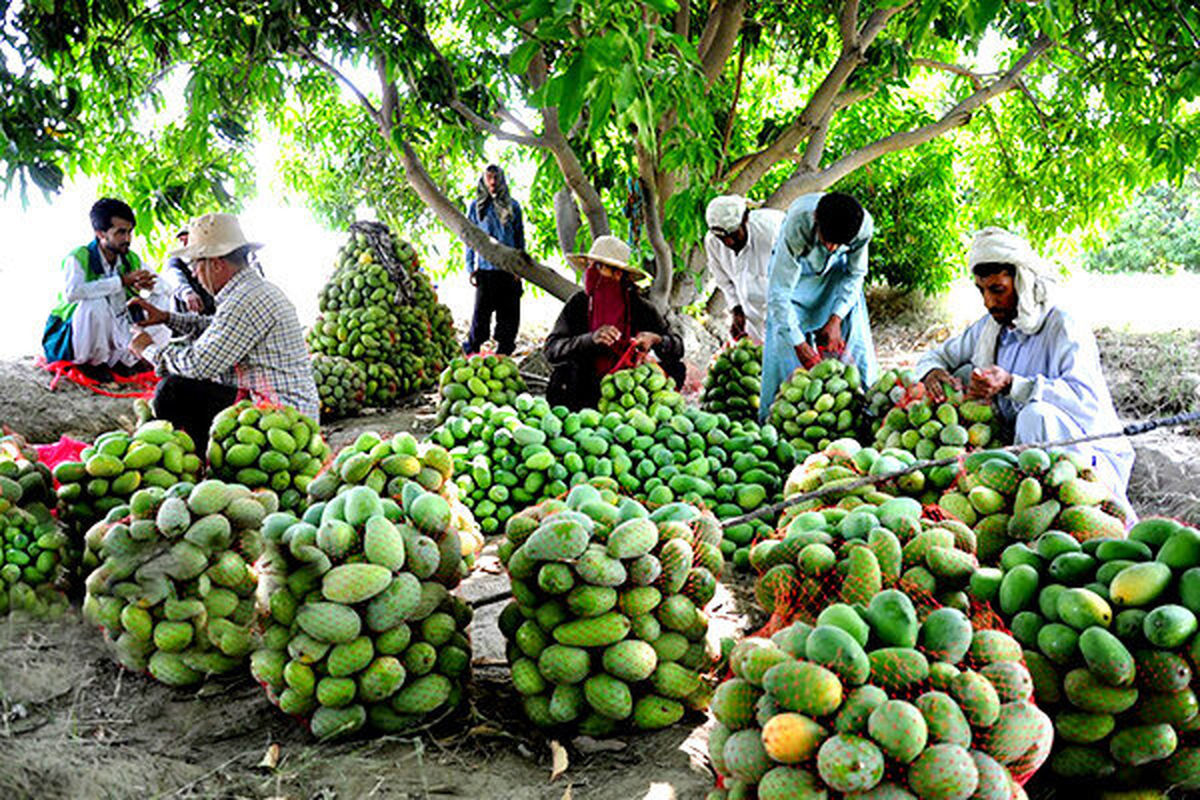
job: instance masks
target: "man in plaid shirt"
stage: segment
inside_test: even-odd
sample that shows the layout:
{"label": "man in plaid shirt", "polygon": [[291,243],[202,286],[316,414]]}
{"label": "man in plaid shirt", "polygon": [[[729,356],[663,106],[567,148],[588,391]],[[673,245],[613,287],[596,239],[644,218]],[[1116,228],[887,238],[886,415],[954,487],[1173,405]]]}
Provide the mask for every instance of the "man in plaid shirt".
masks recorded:
{"label": "man in plaid shirt", "polygon": [[203,453],[210,424],[215,415],[238,399],[239,393],[247,393],[255,400],[291,406],[319,421],[319,400],[301,327],[294,307],[280,288],[266,281],[249,263],[249,254],[262,245],[247,241],[234,214],[205,214],[191,222],[189,245],[176,253],[189,263],[195,277],[215,297],[216,313],[211,317],[190,313],[166,312],[139,298],[129,301],[144,311],[143,327],[164,323],[174,334],[195,337],[188,342],[158,343],[144,330],[129,345],[134,352],[154,364],[162,379],[154,397],[155,414],[186,430]]}

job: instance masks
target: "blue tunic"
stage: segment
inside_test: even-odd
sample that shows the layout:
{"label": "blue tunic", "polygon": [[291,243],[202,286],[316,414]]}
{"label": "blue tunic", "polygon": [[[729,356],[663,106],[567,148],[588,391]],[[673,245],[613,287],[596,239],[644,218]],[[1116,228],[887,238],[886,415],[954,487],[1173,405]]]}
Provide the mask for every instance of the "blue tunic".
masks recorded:
{"label": "blue tunic", "polygon": [[767,294],[767,310],[759,416],[765,421],[778,388],[800,364],[794,348],[806,340],[813,344],[813,334],[835,314],[842,319],[842,336],[846,343],[846,354],[858,367],[865,388],[876,380],[877,367],[863,287],[868,267],[868,250],[873,231],[873,219],[866,212],[859,232],[854,240],[831,253],[818,241],[815,226],[815,210],[822,193],[801,196],[790,206],[775,244],[770,263]]}
{"label": "blue tunic", "polygon": [[[520,250],[525,250],[525,241],[522,211],[518,201],[512,199],[512,215],[507,226],[502,223],[495,209],[495,203],[489,203],[485,214],[480,218],[476,201],[471,201],[468,208],[468,219],[501,244]],[[468,246],[466,252],[466,265],[469,274],[477,270],[493,270],[498,269]]]}

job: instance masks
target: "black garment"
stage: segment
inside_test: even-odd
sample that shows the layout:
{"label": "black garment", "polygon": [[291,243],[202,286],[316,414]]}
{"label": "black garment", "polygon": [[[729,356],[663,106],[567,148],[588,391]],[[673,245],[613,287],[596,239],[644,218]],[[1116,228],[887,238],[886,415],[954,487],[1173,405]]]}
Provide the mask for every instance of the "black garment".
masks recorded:
{"label": "black garment", "polygon": [[[589,325],[589,300],[586,292],[579,291],[567,301],[545,343],[544,350],[552,369],[546,396],[551,405],[564,405],[573,410],[598,405],[602,375],[596,374],[595,357],[601,348],[593,340]],[[641,295],[631,288],[627,298],[632,333],[650,332],[662,335],[662,341],[653,347],[662,368],[674,381],[677,388],[682,386],[686,371],[683,361],[683,339],[670,328],[664,317]]]}
{"label": "black garment", "polygon": [[175,427],[185,430],[193,439],[200,457],[204,458],[207,449],[208,435],[213,419],[218,413],[236,402],[238,391],[237,387],[175,375],[168,375],[160,381],[153,399],[153,406],[156,418],[169,420]]}
{"label": "black garment", "polygon": [[215,302],[213,297],[199,282],[192,273],[188,265],[182,258],[175,256],[167,260],[166,269],[175,273],[179,279],[178,283],[179,287],[174,296],[175,311],[181,313],[194,313],[189,309],[183,296],[185,286],[198,295],[205,305],[200,313],[207,315],[215,315]]}
{"label": "black garment", "polygon": [[478,269],[474,272],[476,283],[475,303],[471,326],[463,351],[469,355],[479,351],[484,342],[491,338],[491,324],[493,311],[496,319],[495,336],[498,354],[509,355],[515,350],[515,341],[520,322],[520,300],[523,290],[521,279],[507,271]]}

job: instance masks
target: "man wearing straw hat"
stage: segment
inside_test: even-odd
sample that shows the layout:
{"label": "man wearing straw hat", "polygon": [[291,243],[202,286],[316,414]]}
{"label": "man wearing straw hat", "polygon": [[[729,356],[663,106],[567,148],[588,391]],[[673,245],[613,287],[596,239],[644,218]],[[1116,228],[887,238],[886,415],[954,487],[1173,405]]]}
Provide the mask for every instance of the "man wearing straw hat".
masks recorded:
{"label": "man wearing straw hat", "polygon": [[319,400],[301,327],[294,307],[280,288],[266,281],[250,263],[250,254],[262,245],[247,240],[234,214],[212,213],[197,217],[189,226],[189,244],[175,252],[187,262],[199,283],[214,297],[216,310],[212,317],[191,313],[165,312],[138,298],[129,303],[143,307],[146,326],[165,324],[174,334],[196,337],[188,342],[157,343],[145,330],[133,338],[131,350],[153,363],[163,378],[154,397],[155,414],[185,429],[202,448],[213,417],[244,393],[256,400],[292,406],[315,420],[319,418]]}
{"label": "man wearing straw hat", "polygon": [[783,211],[769,208],[749,209],[746,198],[739,195],[723,195],[713,199],[706,208],[706,220],[709,230],[705,237],[705,248],[709,270],[730,308],[731,323],[730,334],[735,340],[747,335],[760,344],[764,339],[767,301],[768,269],[773,247],[785,215]]}
{"label": "man wearing straw hat", "polygon": [[[992,401],[1005,422],[1012,427],[1016,444],[1072,439],[1121,428],[1102,370],[1093,332],[1052,302],[1051,281],[1044,263],[1025,240],[1001,228],[991,227],[976,232],[967,261],[988,313],[961,333],[923,355],[916,369],[934,400],[944,400],[943,382],[964,389],[970,398]],[[1123,502],[1134,458],[1133,449],[1125,437],[1116,437],[1073,448]]]}
{"label": "man wearing straw hat", "polygon": [[567,255],[568,261],[584,271],[584,289],[568,299],[545,343],[545,353],[553,369],[547,389],[547,400],[553,405],[561,404],[573,409],[596,406],[599,400],[601,378],[618,367],[625,355],[653,350],[665,372],[672,377],[677,387],[682,384],[685,373],[682,338],[671,329],[663,316],[638,291],[635,280],[649,276],[629,263],[630,248],[623,240],[610,235],[595,238],[589,253]]}

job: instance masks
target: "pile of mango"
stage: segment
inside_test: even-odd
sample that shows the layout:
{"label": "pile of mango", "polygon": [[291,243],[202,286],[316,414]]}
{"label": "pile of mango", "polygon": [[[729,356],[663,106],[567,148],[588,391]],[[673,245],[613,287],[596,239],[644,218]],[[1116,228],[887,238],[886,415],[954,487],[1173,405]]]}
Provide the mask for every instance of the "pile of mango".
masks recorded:
{"label": "pile of mango", "polygon": [[480,406],[487,401],[497,406],[513,405],[518,395],[528,390],[516,364],[511,357],[503,355],[477,355],[469,358],[461,356],[453,358],[439,377],[439,392],[441,397],[436,421],[440,424],[453,414],[460,414],[466,405]]}
{"label": "pile of mango", "polygon": [[168,488],[179,482],[195,483],[201,477],[203,464],[192,439],[184,430],[176,431],[168,421],[154,420],[140,425],[132,435],[123,430],[105,432],[81,452],[81,461],[64,461],[55,466],[52,477],[60,483],[57,493],[59,516],[70,528],[81,533],[103,518],[113,509],[127,504],[134,493],[144,486]]}
{"label": "pile of mango", "polygon": [[453,525],[451,506],[446,499],[409,480],[402,489],[400,502],[382,497],[369,486],[354,486],[326,502],[313,503],[300,519],[289,513],[272,514],[263,524],[267,548],[261,567],[269,609],[260,646],[251,657],[251,673],[266,688],[269,699],[286,713],[305,719],[318,740],[330,740],[366,729],[390,734],[413,728],[436,712],[454,709],[461,702],[470,667],[471,647],[465,633],[473,615],[470,605],[450,593],[469,572],[464,556],[474,553],[478,538],[462,539]]}
{"label": "pile of mango", "polygon": [[[925,485],[924,476],[920,471],[899,474],[905,469],[915,463],[915,457],[906,451],[894,449],[877,450],[861,446],[855,439],[836,439],[822,450],[811,454],[795,467],[789,475],[784,492],[786,497],[824,490],[826,494],[799,502],[790,508],[799,511],[812,510],[835,504],[851,507],[862,502],[869,502],[874,493],[921,495],[923,502],[934,503],[939,496],[935,494],[920,494]],[[847,487],[868,476],[880,479],[895,475],[894,479],[877,481],[852,489]],[[846,491],[838,491],[839,486],[847,486]]]}
{"label": "pile of mango", "polygon": [[[373,239],[359,229],[339,252],[333,274],[319,294],[320,315],[308,333],[308,342],[311,352],[346,358],[358,363],[366,373],[365,404],[382,406],[391,405],[399,398],[428,387],[445,362],[458,351],[451,314],[437,299],[411,245],[388,234]],[[375,247],[390,248],[387,259]],[[398,274],[391,273],[385,261],[393,263]],[[410,303],[400,303],[405,296]]]}
{"label": "pile of mango", "polygon": [[244,399],[217,414],[212,423],[207,455],[211,477],[255,488],[266,487],[279,494],[279,506],[285,510],[298,509],[303,503],[309,482],[319,473],[330,453],[316,422],[289,406],[261,406]]}
{"label": "pile of mango", "polygon": [[854,365],[830,358],[818,363],[810,370],[800,367],[780,386],[770,409],[769,420],[791,444],[799,460],[814,452],[823,449],[834,440],[855,435],[861,422],[862,388],[858,368]]}
{"label": "pile of mango", "polygon": [[51,470],[39,460],[36,450],[19,434],[11,433],[0,437],[0,478],[6,478],[17,483],[20,489],[19,497],[11,497],[14,493],[11,486],[0,486],[0,511],[7,510],[3,500],[26,507],[33,503],[39,503],[45,506],[54,506],[55,500]]}
{"label": "pile of mango", "polygon": [[244,486],[207,480],[195,485],[183,481],[167,489],[153,485],[136,491],[127,505],[111,510],[107,519],[92,526],[85,536],[88,563],[98,564],[87,577],[83,617],[103,629],[117,660],[128,669],[147,672],[169,686],[192,686],[210,675],[231,673],[243,665],[255,643],[257,573],[252,567],[262,549],[260,526],[267,514],[276,511],[277,497],[269,491],[252,492]]}
{"label": "pile of mango", "polygon": [[743,337],[720,352],[711,365],[705,378],[701,404],[703,410],[713,413],[724,413],[732,420],[757,422],[761,389],[762,346],[747,337]]}
{"label": "pile of mango", "polygon": [[498,553],[510,576],[514,599],[500,613],[500,627],[506,638],[513,682],[529,719],[539,727],[573,731],[595,737],[606,736],[625,726],[648,731],[675,724],[689,708],[706,708],[711,689],[702,677],[714,659],[704,645],[709,623],[703,609],[714,596],[722,566],[719,526],[715,518],[686,503],[671,503],[651,512],[637,501],[586,483],[574,487],[564,501],[550,500],[510,518]]}
{"label": "pile of mango", "polygon": [[64,590],[76,555],[69,546],[69,539],[46,506],[53,494],[50,471],[39,460],[36,452],[19,434],[0,436],[0,614],[22,612],[38,619],[56,617],[66,610],[68,603]]}
{"label": "pile of mango", "polygon": [[331,419],[355,415],[362,407],[365,399],[367,382],[367,373],[360,364],[344,357],[315,354],[312,358],[313,373],[320,399],[320,410],[322,418]]}
{"label": "pile of mango", "polygon": [[867,391],[863,408],[863,414],[869,432],[873,437],[883,423],[884,416],[893,408],[903,403],[919,380],[911,369],[889,369],[883,371],[877,380]]}
{"label": "pile of mango", "polygon": [[948,514],[975,528],[980,563],[993,564],[1006,546],[1013,542],[1031,542],[1048,530],[1061,531],[1080,540],[1103,537],[1118,538],[1124,535],[1126,511],[1102,482],[1071,453],[1062,451],[1046,452],[1032,447],[1017,455],[1004,451],[980,451],[965,458],[963,473],[953,488],[942,494],[937,504]]}
{"label": "pile of mango", "polygon": [[1021,643],[1040,703],[1054,718],[1057,735],[1050,768],[1061,779],[1200,790],[1200,706],[1194,672],[1200,641],[1196,635],[1200,601],[1200,532],[1170,519],[1150,518],[1134,524],[1126,538],[1119,534],[1079,540],[1059,530],[1045,531],[1032,540],[1008,544],[1000,557],[1000,568],[982,569],[971,580],[973,595],[991,605]]}
{"label": "pile of mango", "polygon": [[717,723],[708,736],[709,756],[716,771],[725,779],[724,788],[709,793],[709,800],[746,797],[768,800],[834,796],[932,800],[1005,799],[1024,796],[1019,783],[1048,757],[1055,731],[1049,718],[1034,703],[1034,682],[1021,660],[1021,645],[1002,631],[976,627],[959,609],[918,607],[902,591],[884,590],[859,607],[831,604],[814,623],[796,622],[767,638],[750,638],[736,644],[729,659],[733,676],[718,686],[710,705]]}
{"label": "pile of mango", "polygon": [[598,409],[601,413],[634,409],[653,414],[656,406],[665,408],[674,413],[682,412],[685,404],[682,396],[675,389],[674,382],[657,363],[649,362],[632,368],[619,370],[604,376],[601,381]]}

